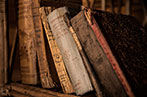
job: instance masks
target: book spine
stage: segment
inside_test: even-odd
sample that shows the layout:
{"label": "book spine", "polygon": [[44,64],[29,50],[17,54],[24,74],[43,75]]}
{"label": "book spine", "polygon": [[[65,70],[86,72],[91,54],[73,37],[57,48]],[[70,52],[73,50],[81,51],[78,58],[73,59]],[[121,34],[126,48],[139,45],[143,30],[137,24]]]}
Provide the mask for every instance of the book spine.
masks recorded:
{"label": "book spine", "polygon": [[40,74],[41,83],[43,88],[51,88],[55,86],[52,78],[50,73],[49,66],[47,59],[45,45],[44,39],[42,26],[41,19],[39,12],[39,9],[40,5],[38,0],[32,0],[32,8],[33,18],[35,33],[36,44],[37,50],[36,48],[38,61]]}
{"label": "book spine", "polygon": [[2,17],[2,21],[3,25],[2,23],[3,35],[3,41],[4,39],[3,43],[3,47],[4,51],[3,49],[4,56],[3,54],[4,60],[4,83],[6,84],[8,80],[7,77],[8,61],[8,54],[7,41],[7,35],[6,31],[7,33],[6,28],[7,30],[6,26],[7,28],[6,23],[6,4],[5,6],[6,0],[1,0],[0,3],[0,12],[2,15],[1,19]]}
{"label": "book spine", "polygon": [[0,96],[2,94],[4,85],[4,54],[3,51],[4,53],[3,49],[4,51],[3,38],[3,26],[2,17],[2,13],[0,13],[0,55],[1,53],[0,60]]}
{"label": "book spine", "polygon": [[[48,41],[48,42],[51,52],[53,59],[57,72],[61,85],[62,89],[64,93],[72,93],[74,92],[73,87],[70,80],[65,67],[65,64],[64,64],[62,56],[56,42],[54,37],[49,27],[49,25],[47,19],[47,18],[44,7],[43,7],[39,9],[42,21],[45,31]],[[51,10],[51,7],[48,7],[48,9],[50,8]]]}
{"label": "book spine", "polygon": [[18,29],[19,37],[19,45],[20,63],[21,69],[22,83],[31,84],[37,84],[37,80],[36,63],[36,55],[35,40],[35,36],[33,20],[32,15],[32,9],[31,4],[33,3],[29,0],[20,0],[18,1],[19,5],[18,20],[19,31]]}
{"label": "book spine", "polygon": [[114,56],[112,53],[112,52],[105,38],[104,37],[104,36],[95,20],[93,16],[91,16],[91,20],[93,24],[89,23],[96,36],[98,41],[103,49],[107,57],[113,68],[116,73],[116,74],[121,82],[126,92],[129,96],[130,97],[134,97],[134,95],[130,87],[130,86],[127,81],[122,71],[119,66],[119,65]]}
{"label": "book spine", "polygon": [[52,31],[55,38],[57,42],[57,44],[60,50],[68,72],[71,79],[72,83],[77,95],[82,95],[89,91],[93,90],[88,74],[84,66],[84,64],[76,46],[75,42],[67,25],[64,20],[63,16],[67,11],[68,10],[64,7],[63,7],[55,10],[51,13],[48,16],[48,20]]}
{"label": "book spine", "polygon": [[64,19],[66,22],[66,23],[68,26],[74,40],[78,49],[84,63],[86,69],[88,73],[93,86],[96,92],[96,96],[98,97],[102,97],[102,91],[100,90],[101,88],[99,84],[98,85],[98,81],[95,74],[94,73],[91,66],[90,67],[90,63],[89,63],[85,54],[82,47],[80,42],[73,28],[70,24],[70,22],[67,15],[64,15]]}
{"label": "book spine", "polygon": [[93,86],[96,92],[96,96],[99,97],[103,97],[101,89],[101,87],[98,83],[96,76],[93,71],[91,66],[87,59],[87,58],[84,52],[80,42],[75,32],[72,27],[71,25],[70,27],[70,31],[78,48],[79,51],[85,65],[87,71],[91,80]]}
{"label": "book spine", "polygon": [[81,11],[78,15],[71,19],[71,21],[72,25],[78,36],[79,40],[80,40],[83,47],[88,57],[90,62],[93,66],[93,68],[94,68],[98,78],[99,78],[101,84],[103,88],[103,92],[104,92],[106,96],[115,97],[125,97],[127,96],[120,82],[112,68],[110,63],[105,54],[103,51],[103,50],[99,43],[98,43],[95,35],[87,21],[83,11]]}

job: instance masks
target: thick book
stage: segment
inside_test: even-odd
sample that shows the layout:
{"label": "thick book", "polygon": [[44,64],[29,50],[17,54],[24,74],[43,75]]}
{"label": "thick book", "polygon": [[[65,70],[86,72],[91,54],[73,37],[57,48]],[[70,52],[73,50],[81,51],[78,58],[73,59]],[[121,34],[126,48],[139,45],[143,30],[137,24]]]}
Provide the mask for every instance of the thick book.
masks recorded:
{"label": "thick book", "polygon": [[3,50],[4,50],[3,46],[4,48],[3,43],[3,26],[2,17],[2,13],[0,13],[0,55],[1,53],[0,60],[0,96],[1,94],[3,90],[2,90],[4,86],[4,55]]}
{"label": "thick book", "polygon": [[32,13],[34,26],[35,32],[36,48],[37,53],[38,65],[39,65],[40,77],[41,83],[43,88],[51,88],[55,86],[53,80],[51,76],[50,69],[51,69],[48,63],[46,53],[45,44],[44,39],[42,26],[41,19],[39,12],[39,9],[40,5],[38,0],[32,0]]}
{"label": "thick book", "polygon": [[37,84],[37,77],[36,60],[36,55],[35,38],[35,33],[33,21],[32,12],[32,1],[28,0],[19,0],[18,2],[19,6],[18,9],[19,7],[18,16],[18,25],[19,41],[19,49],[20,61],[21,73],[21,77],[22,83],[29,84]]}
{"label": "thick book", "polygon": [[64,20],[65,20],[67,25],[68,25],[70,31],[75,42],[79,52],[81,56],[84,63],[85,67],[87,71],[92,84],[96,93],[96,96],[99,97],[103,97],[103,94],[102,93],[100,83],[99,85],[98,80],[95,73],[93,72],[93,68],[92,68],[90,63],[89,62],[85,53],[77,36],[73,28],[70,23],[70,21],[68,17],[69,16],[65,14],[64,16]]}
{"label": "thick book", "polygon": [[48,16],[48,20],[52,31],[58,46],[60,50],[68,72],[71,79],[72,83],[77,95],[82,95],[89,91],[93,90],[88,74],[86,70],[83,62],[77,47],[75,42],[67,25],[64,20],[63,14],[67,13],[67,9],[64,7],[62,7],[55,10],[51,13]]}
{"label": "thick book", "polygon": [[120,68],[120,67],[117,61],[116,60],[115,56],[113,55],[111,50],[104,36],[99,27],[99,26],[96,21],[92,15],[92,11],[89,9],[90,10],[85,10],[85,15],[88,22],[89,20],[89,24],[94,32],[96,36],[98,41],[103,49],[107,57],[113,68],[116,73],[116,74],[121,82],[127,94],[131,97],[135,96],[134,95],[129,84],[128,83],[121,69]]}
{"label": "thick book", "polygon": [[81,11],[80,13],[71,19],[71,23],[82,45],[82,46],[86,53],[88,57],[90,62],[96,73],[99,80],[100,80],[100,84],[102,85],[103,94],[106,96],[111,97],[127,97],[126,92],[125,93],[124,89],[112,67],[111,64],[108,59],[101,46],[97,40],[97,36],[96,38],[95,34],[89,24],[84,14],[84,11]]}
{"label": "thick book", "polygon": [[42,7],[39,9],[40,13],[40,14],[42,21],[44,27],[48,42],[51,52],[53,59],[56,69],[60,82],[62,89],[64,93],[73,93],[74,91],[73,87],[67,72],[66,69],[61,53],[58,47],[54,37],[49,27],[49,23],[48,25],[46,10],[48,13],[51,12],[51,7],[45,7],[47,8]]}
{"label": "thick book", "polygon": [[6,14],[6,0],[1,0],[0,3],[0,12],[2,16],[1,18],[2,20],[2,26],[3,32],[2,30],[3,34],[3,50],[4,48],[3,53],[4,54],[3,56],[4,60],[3,58],[4,62],[3,60],[4,64],[4,83],[6,84],[8,80],[7,77],[8,62],[8,51],[7,38],[7,27]]}
{"label": "thick book", "polygon": [[[147,55],[146,50],[147,46],[146,45],[147,37],[147,33],[145,30],[139,23],[136,19],[130,16],[122,15],[118,14],[114,14],[106,12],[98,11],[94,11],[90,14],[92,14],[93,19],[91,18],[92,21],[94,25],[93,24],[93,28],[95,28],[95,36],[96,34],[98,40],[101,43],[102,47],[107,55],[107,56],[111,63],[113,68],[120,80],[128,95],[131,97],[133,96],[133,92],[136,97],[146,97],[147,95],[147,91],[146,93],[147,87],[147,64],[146,57]],[[126,81],[123,77],[123,76],[118,67],[120,67],[126,78]],[[129,85],[131,88],[132,89],[129,89]],[[128,81],[128,86],[127,84]]]}

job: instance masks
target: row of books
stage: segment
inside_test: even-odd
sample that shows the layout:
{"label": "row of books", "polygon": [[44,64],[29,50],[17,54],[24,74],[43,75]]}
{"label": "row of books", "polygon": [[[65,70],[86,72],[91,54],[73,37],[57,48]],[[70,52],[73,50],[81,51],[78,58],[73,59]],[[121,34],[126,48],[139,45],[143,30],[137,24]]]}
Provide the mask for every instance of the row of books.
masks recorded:
{"label": "row of books", "polygon": [[[140,69],[144,72],[146,71],[145,66],[144,56],[134,56],[134,54],[142,53],[144,44],[141,43],[136,46],[135,44],[139,43],[140,39],[141,38],[137,38],[135,42],[128,39],[139,37],[139,36],[131,34],[137,31],[141,32],[140,36],[146,35],[144,30],[139,26],[134,18],[121,15],[117,15],[105,12],[88,9],[84,9],[78,13],[75,17],[71,18],[68,17],[70,14],[66,7],[61,7],[56,9],[53,7],[40,7],[39,0],[18,0],[19,7],[18,18],[19,49],[20,61],[21,75],[21,79],[22,83],[27,84],[36,85],[41,82],[42,88],[51,88],[55,87],[59,84],[56,79],[58,79],[64,93],[75,93],[78,95],[82,95],[90,91],[95,91],[97,97],[104,97],[102,96],[111,97],[135,97],[135,95],[142,95],[139,97],[146,95],[143,91],[143,87],[146,83],[146,81],[143,81],[140,87],[140,82],[138,75],[141,75],[142,80],[145,80],[145,74],[140,73],[137,75],[136,66],[141,64]],[[53,67],[49,64],[52,59],[54,64],[55,70],[54,74],[52,68]],[[50,51],[51,56],[49,59],[46,52]],[[45,37],[47,38],[47,44],[50,48],[46,48]],[[134,47],[141,47],[140,50],[134,50]],[[130,25],[134,22],[134,26],[126,27],[126,25]],[[55,79],[55,72],[59,76]],[[133,65],[128,61],[132,61],[134,66]],[[126,21],[122,22],[124,18]],[[139,88],[141,91],[137,92]],[[129,58],[133,56],[133,59]],[[41,81],[39,82],[38,77]],[[134,96],[134,91],[136,92]],[[37,66],[39,69],[38,71]]]}

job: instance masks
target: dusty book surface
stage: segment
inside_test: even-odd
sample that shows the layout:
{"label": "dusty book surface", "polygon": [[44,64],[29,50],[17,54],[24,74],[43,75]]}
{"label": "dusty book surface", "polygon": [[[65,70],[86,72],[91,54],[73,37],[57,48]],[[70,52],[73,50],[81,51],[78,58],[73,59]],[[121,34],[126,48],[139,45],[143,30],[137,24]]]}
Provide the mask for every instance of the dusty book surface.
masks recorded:
{"label": "dusty book surface", "polygon": [[74,40],[71,34],[67,25],[64,20],[63,16],[67,11],[68,10],[64,7],[54,10],[50,15],[49,13],[48,19],[51,29],[55,38],[57,42],[57,44],[60,50],[68,72],[71,79],[72,83],[77,95],[81,95],[89,91],[93,90],[89,77],[86,70],[84,66],[84,64],[79,53]]}
{"label": "dusty book surface", "polygon": [[37,56],[39,68],[40,74],[41,83],[43,88],[50,88],[54,87],[54,85],[53,81],[51,77],[49,65],[47,59],[45,45],[44,39],[42,26],[41,19],[39,12],[39,9],[40,5],[38,0],[32,0],[32,9],[33,19],[35,32],[36,46]]}
{"label": "dusty book surface", "polygon": [[43,7],[39,9],[41,16],[42,21],[45,31],[48,41],[48,42],[51,52],[54,62],[57,72],[60,82],[62,89],[64,93],[72,93],[74,92],[73,87],[67,72],[65,66],[61,53],[58,47],[54,37],[49,27],[48,20],[47,22],[47,17],[45,11],[48,11],[48,13],[51,9],[51,7],[47,7],[45,8]]}
{"label": "dusty book surface", "polygon": [[100,84],[102,84],[103,89],[102,89],[105,95],[111,97],[117,97],[117,96],[121,97],[125,97],[127,96],[121,84],[112,68],[112,67],[104,52],[102,48],[97,40],[95,35],[87,21],[83,11],[81,11],[78,15],[71,19],[71,22],[73,27],[76,32],[79,39],[80,40],[83,47],[90,61],[90,62],[95,70],[96,74],[100,81]]}
{"label": "dusty book surface", "polygon": [[33,20],[32,15],[32,10],[31,3],[33,3],[29,0],[20,0],[18,1],[19,5],[18,20],[19,31],[18,29],[19,33],[19,48],[20,54],[19,52],[20,58],[21,73],[22,77],[22,83],[31,84],[37,84],[37,80],[36,65],[36,55],[35,40],[35,36]]}

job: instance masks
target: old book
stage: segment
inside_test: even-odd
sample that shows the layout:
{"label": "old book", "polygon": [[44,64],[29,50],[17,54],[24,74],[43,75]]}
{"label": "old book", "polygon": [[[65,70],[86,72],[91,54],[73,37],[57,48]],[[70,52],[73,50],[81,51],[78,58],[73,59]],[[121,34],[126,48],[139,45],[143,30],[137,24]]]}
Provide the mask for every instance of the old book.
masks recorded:
{"label": "old book", "polygon": [[18,83],[11,83],[11,84],[6,86],[6,90],[7,89],[11,91],[16,91],[17,92],[25,95],[30,97],[34,96],[32,97],[80,97],[78,96],[71,95],[65,94],[61,94],[63,93],[56,92],[49,90],[47,90],[45,89],[32,86],[20,84]]}
{"label": "old book", "polygon": [[0,60],[0,96],[3,91],[4,83],[4,52],[3,54],[4,50],[3,52],[4,49],[3,40],[4,42],[3,37],[3,26],[2,17],[2,13],[0,13],[0,55],[1,53]]}
{"label": "old book", "polygon": [[63,16],[66,12],[67,14],[67,9],[64,7],[62,7],[55,10],[51,13],[48,16],[48,20],[52,31],[55,38],[57,42],[57,44],[60,50],[68,72],[71,79],[72,83],[77,95],[82,95],[89,91],[93,90],[88,74],[84,66],[84,64],[81,57],[79,52],[76,46],[76,44],[67,25],[64,20]]}
{"label": "old book", "polygon": [[67,25],[68,25],[70,31],[75,42],[81,56],[85,66],[88,73],[93,86],[95,91],[96,91],[96,96],[98,97],[102,97],[101,87],[100,86],[97,79],[95,74],[94,73],[92,68],[84,52],[80,42],[73,28],[70,24],[70,20],[69,20],[67,15],[64,15],[64,20],[65,20]]}
{"label": "old book", "polygon": [[116,60],[116,59],[112,53],[112,52],[105,38],[104,37],[104,36],[99,27],[97,23],[92,15],[92,11],[90,10],[87,11],[87,13],[85,9],[85,16],[88,16],[86,17],[89,22],[89,24],[93,30],[96,36],[98,41],[103,49],[107,57],[113,68],[116,73],[116,74],[121,82],[127,94],[131,97],[135,96],[134,95],[130,87],[130,86],[127,81],[121,69],[120,68],[120,67],[117,61]]}
{"label": "old book", "polygon": [[96,91],[96,96],[99,97],[103,97],[102,90],[101,92],[101,87],[97,80],[96,75],[95,75],[91,66],[84,52],[80,42],[75,32],[72,27],[71,25],[70,27],[70,31],[72,35],[77,46],[81,56],[85,66],[90,78],[95,91]]}
{"label": "old book", "polygon": [[20,59],[21,72],[22,78],[22,83],[29,84],[37,84],[37,80],[36,63],[36,55],[35,40],[35,36],[33,20],[32,13],[32,5],[31,7],[32,2],[29,0],[19,0],[18,2],[19,6],[18,19],[18,24],[19,42]]}
{"label": "old book", "polygon": [[120,82],[112,68],[112,67],[104,52],[102,48],[97,40],[97,39],[92,29],[88,23],[88,21],[87,21],[83,11],[81,11],[78,15],[71,19],[71,22],[73,27],[76,32],[79,39],[88,57],[90,62],[95,70],[96,74],[100,81],[100,83],[102,86],[103,91],[106,96],[111,97],[127,97],[127,96]]}
{"label": "old book", "polygon": [[37,55],[39,67],[40,75],[41,83],[43,88],[50,88],[54,87],[54,83],[50,73],[49,66],[47,59],[45,45],[42,26],[40,15],[39,13],[39,9],[40,5],[38,0],[32,0],[32,9],[33,19],[35,32],[36,46]]}
{"label": "old book", "polygon": [[[73,93],[74,91],[73,87],[67,72],[65,66],[62,56],[56,42],[52,33],[49,27],[49,25],[47,19],[47,18],[44,7],[43,7],[39,9],[42,21],[45,31],[48,41],[48,43],[50,47],[51,52],[54,62],[57,72],[61,85],[62,89],[64,93]],[[49,10],[46,10],[49,12],[51,9],[51,7],[50,7],[45,8]]]}
{"label": "old book", "polygon": [[[123,15],[117,14],[113,14],[106,12],[98,11],[94,11],[92,14],[92,15],[95,19],[97,24],[98,24],[97,29],[99,26],[100,30],[96,31],[95,32],[96,35],[99,35],[99,33],[101,34],[101,38],[100,36],[99,38],[103,44],[103,48],[105,48],[107,52],[107,55],[112,62],[113,67],[122,83],[129,96],[132,97],[134,92],[134,95],[137,97],[143,97],[147,96],[147,91],[146,93],[147,87],[146,88],[147,84],[147,67],[146,69],[147,63],[146,58],[147,54],[146,51],[147,45],[146,47],[147,34],[145,30],[137,21],[137,20],[130,16]],[[129,84],[132,89],[132,91],[128,88],[128,86],[122,76],[122,75],[119,70],[118,66],[119,64],[120,68],[123,72],[125,77]],[[108,50],[110,49],[112,51],[112,55]],[[107,41],[108,46],[107,46],[105,41],[104,40],[105,37],[106,42]],[[115,61],[115,59],[118,62],[117,64]],[[102,34],[104,37],[102,39]],[[97,27],[92,27],[95,28]]]}
{"label": "old book", "polygon": [[0,12],[2,15],[1,19],[2,17],[2,21],[3,25],[2,23],[3,33],[3,41],[4,39],[3,43],[3,47],[4,51],[3,49],[4,57],[3,55],[4,61],[4,83],[6,84],[8,80],[7,77],[8,61],[8,54],[7,41],[7,30],[6,17],[6,0],[1,0],[0,3]]}

